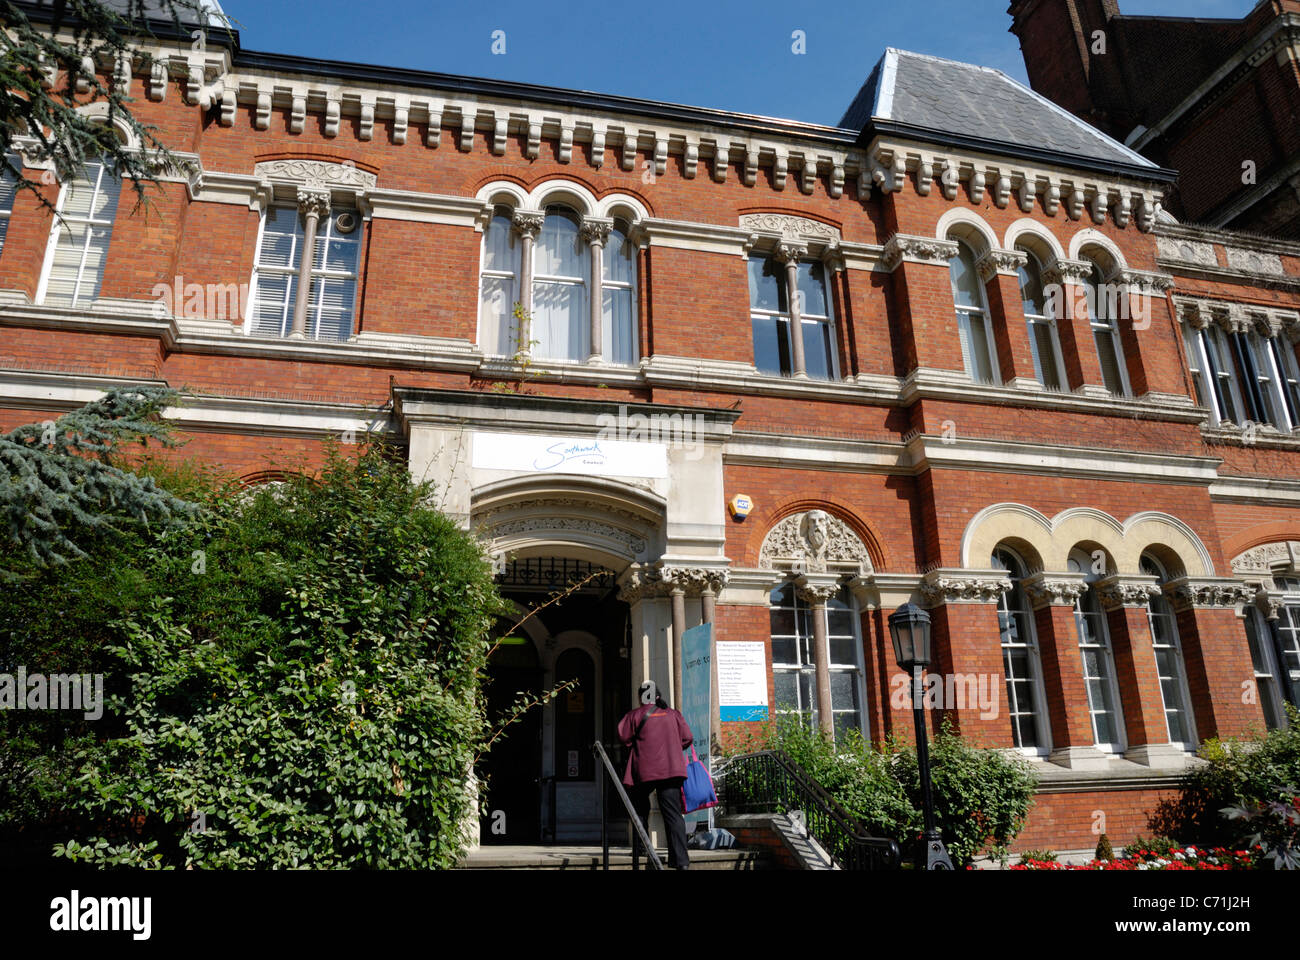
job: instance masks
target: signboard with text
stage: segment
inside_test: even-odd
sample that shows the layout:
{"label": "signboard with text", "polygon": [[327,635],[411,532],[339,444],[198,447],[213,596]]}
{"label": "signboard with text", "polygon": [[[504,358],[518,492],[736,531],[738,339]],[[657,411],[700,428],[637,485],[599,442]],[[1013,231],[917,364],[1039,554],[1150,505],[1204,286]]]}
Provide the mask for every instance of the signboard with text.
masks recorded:
{"label": "signboard with text", "polygon": [[719,702],[720,720],[725,721],[764,721],[768,719],[767,675],[765,646],[763,642],[729,641],[717,643]]}

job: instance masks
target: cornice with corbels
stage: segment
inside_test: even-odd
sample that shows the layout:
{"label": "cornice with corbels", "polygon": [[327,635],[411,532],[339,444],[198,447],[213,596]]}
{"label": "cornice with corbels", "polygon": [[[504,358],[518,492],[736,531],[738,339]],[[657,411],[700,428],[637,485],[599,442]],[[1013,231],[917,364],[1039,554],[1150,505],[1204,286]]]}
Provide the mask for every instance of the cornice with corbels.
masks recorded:
{"label": "cornice with corbels", "polygon": [[1074,606],[1078,599],[1087,589],[1087,585],[1082,574],[1037,572],[1021,580],[1021,586],[1032,608],[1037,609],[1044,606]]}
{"label": "cornice with corbels", "polygon": [[1257,305],[1234,303],[1175,294],[1174,302],[1179,318],[1196,330],[1204,329],[1213,323],[1228,333],[1233,333],[1254,331],[1265,337],[1272,337],[1284,332],[1293,343],[1300,342],[1300,313],[1292,310],[1283,310]]}
{"label": "cornice with corbels", "polygon": [[1011,589],[1011,582],[1006,573],[1000,570],[976,571],[961,569],[936,569],[925,574],[919,586],[920,592],[926,607],[955,603],[997,603],[1003,593]]}
{"label": "cornice with corbels", "polygon": [[1111,220],[1122,229],[1132,221],[1142,233],[1154,229],[1157,208],[1165,187],[1084,173],[1063,167],[1031,167],[1020,161],[1004,162],[981,155],[905,141],[877,138],[868,150],[872,181],[882,193],[902,192],[911,179],[918,194],[928,196],[936,183],[947,200],[956,200],[963,181],[972,203],[981,204],[987,195],[1000,210],[1014,202],[1024,214],[1032,211],[1036,203],[1050,217],[1060,212],[1073,221],[1087,218],[1099,225]]}
{"label": "cornice with corbels", "polygon": [[1072,219],[1082,219],[1085,209],[1096,224],[1111,218],[1122,229],[1132,218],[1143,232],[1151,230],[1163,187],[1150,183],[990,157],[880,137],[865,149],[791,138],[754,136],[745,131],[720,131],[718,124],[680,125],[649,117],[594,113],[542,103],[532,104],[478,95],[440,94],[270,72],[232,71],[229,52],[182,50],[147,41],[129,64],[109,65],[121,77],[141,78],[141,93],[153,100],[165,99],[168,78],[182,80],[184,102],[215,112],[218,124],[232,127],[239,107],[250,108],[253,129],[269,130],[275,110],[285,110],[288,133],[303,133],[308,113],[319,115],[325,138],[340,137],[343,117],[355,117],[358,140],[371,141],[378,122],[392,120],[391,139],[397,146],[406,144],[412,123],[426,124],[425,146],[440,148],[444,125],[451,128],[452,142],[460,152],[469,152],[481,141],[493,155],[504,155],[509,139],[518,138],[528,159],[540,157],[542,140],[553,141],[559,163],[573,163],[575,144],[591,144],[589,164],[598,169],[607,162],[606,149],[616,147],[616,163],[629,172],[640,162],[657,176],[665,175],[669,155],[680,156],[685,178],[696,178],[701,159],[716,182],[725,182],[732,167],[740,168],[743,185],[756,188],[760,166],[770,169],[772,188],[783,192],[792,178],[800,191],[810,195],[823,177],[831,198],[840,198],[851,182],[858,200],[866,200],[875,188],[886,194],[901,191],[912,173],[918,194],[928,195],[935,184],[948,199],[955,200],[960,182],[966,182],[972,202],[982,203],[986,190],[999,208],[1014,203],[1026,213],[1037,203],[1051,217],[1061,209]]}

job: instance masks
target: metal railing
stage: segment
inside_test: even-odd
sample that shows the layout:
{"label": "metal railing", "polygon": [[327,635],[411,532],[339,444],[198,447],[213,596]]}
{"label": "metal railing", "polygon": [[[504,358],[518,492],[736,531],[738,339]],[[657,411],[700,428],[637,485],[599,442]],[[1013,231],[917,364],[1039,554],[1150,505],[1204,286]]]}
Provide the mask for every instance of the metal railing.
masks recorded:
{"label": "metal railing", "polygon": [[809,833],[842,870],[895,870],[901,868],[901,850],[895,840],[870,836],[857,819],[783,752],[768,750],[727,758],[716,777],[720,802],[728,813],[785,813],[803,811],[802,821]]}
{"label": "metal railing", "polygon": [[[647,854],[647,860],[653,870],[663,870],[664,866],[651,843],[645,828],[637,814],[601,742],[597,739],[592,746],[593,753],[602,764],[608,776],[609,781],[612,782],[635,830],[632,845],[632,871],[639,868],[638,846],[637,839],[643,844]],[[597,777],[600,784],[599,799],[601,812],[602,870],[609,870],[608,808],[605,791],[605,779]]]}

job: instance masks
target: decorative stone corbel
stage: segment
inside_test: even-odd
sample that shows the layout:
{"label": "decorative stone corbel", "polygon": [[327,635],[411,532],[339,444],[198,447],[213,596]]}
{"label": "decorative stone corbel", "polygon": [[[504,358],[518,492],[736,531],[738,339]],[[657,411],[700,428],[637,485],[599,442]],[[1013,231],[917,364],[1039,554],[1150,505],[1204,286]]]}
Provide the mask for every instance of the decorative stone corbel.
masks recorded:
{"label": "decorative stone corbel", "polygon": [[325,136],[332,138],[337,137],[340,129],[341,117],[341,105],[339,101],[335,99],[329,99],[326,104],[324,131]]}
{"label": "decorative stone corbel", "polygon": [[1093,197],[1091,205],[1091,212],[1094,223],[1100,225],[1105,223],[1107,216],[1109,201],[1108,196],[1104,188],[1100,188]]}
{"label": "decorative stone corbel", "polygon": [[1043,195],[1042,204],[1043,211],[1050,216],[1054,216],[1057,212],[1059,208],[1061,194],[1059,184],[1050,181]]}
{"label": "decorative stone corbel", "polygon": [[1157,578],[1145,576],[1123,576],[1113,575],[1098,581],[1095,585],[1102,605],[1106,610],[1127,607],[1148,607],[1152,597],[1159,596],[1162,591]]}
{"label": "decorative stone corbel", "polygon": [[1231,578],[1193,578],[1183,577],[1169,582],[1164,588],[1177,609],[1231,607],[1255,601],[1257,592],[1251,589],[1242,581]]}
{"label": "decorative stone corbel", "polygon": [[916,175],[916,188],[919,195],[924,196],[928,196],[931,192],[934,176],[932,164],[923,158],[918,165]]}
{"label": "decorative stone corbel", "polygon": [[998,178],[995,184],[993,198],[995,206],[1000,209],[1005,209],[1008,205],[1011,192],[1011,182],[1008,176],[1003,175]]}
{"label": "decorative stone corbel", "polygon": [[1032,608],[1036,609],[1048,605],[1073,607],[1087,587],[1083,574],[1071,573],[1054,573],[1038,572],[1027,577],[1021,581],[1021,586]]}
{"label": "decorative stone corbel", "polygon": [[[683,156],[683,176],[687,179],[694,179],[697,174],[699,155],[699,145],[697,141],[688,140],[685,145]],[[782,177],[779,189],[784,187],[784,178]],[[783,162],[783,158],[778,157],[778,162]]]}
{"label": "decorative stone corbel", "polygon": [[974,571],[959,569],[951,570],[939,569],[928,572],[920,582],[920,592],[927,606],[931,607],[950,603],[997,603],[1002,595],[1011,588],[1011,583],[1005,572],[1000,570]]}
{"label": "decorative stone corbel", "polygon": [[972,172],[969,181],[969,192],[971,200],[975,203],[981,203],[985,195],[986,181],[985,173],[977,169]]}
{"label": "decorative stone corbel", "polygon": [[[607,130],[602,126],[593,127],[591,145],[591,161],[593,166],[597,168],[603,167],[607,145]],[[532,126],[530,122],[529,131],[530,145],[532,138]],[[540,142],[540,123],[537,127],[537,137]],[[536,151],[529,155],[536,158]]]}
{"label": "decorative stone corbel", "polygon": [[509,118],[503,115],[495,117],[491,150],[493,154],[499,156],[504,155],[506,150]]}
{"label": "decorative stone corbel", "polygon": [[656,176],[662,176],[666,173],[666,168],[668,152],[668,143],[666,139],[662,137],[657,137],[655,141],[653,161]]}
{"label": "decorative stone corbel", "polygon": [[960,180],[958,164],[950,158],[944,158],[940,180],[941,188],[945,199],[951,201],[956,199]]}
{"label": "decorative stone corbel", "polygon": [[1023,212],[1028,213],[1032,211],[1034,204],[1036,195],[1035,184],[1033,180],[1030,176],[1024,176],[1017,191],[1017,198],[1020,208]]}
{"label": "decorative stone corbel", "polygon": [[1068,199],[1067,214],[1071,220],[1079,220],[1082,215],[1085,201],[1085,197],[1082,191],[1076,188],[1070,194]]}
{"label": "decorative stone corbel", "polygon": [[561,126],[558,153],[558,161],[563,164],[571,163],[574,140],[574,128],[572,124],[562,124]]}
{"label": "decorative stone corbel", "polygon": [[288,128],[290,133],[301,134],[304,129],[305,123],[307,99],[305,95],[295,94],[292,98]]}

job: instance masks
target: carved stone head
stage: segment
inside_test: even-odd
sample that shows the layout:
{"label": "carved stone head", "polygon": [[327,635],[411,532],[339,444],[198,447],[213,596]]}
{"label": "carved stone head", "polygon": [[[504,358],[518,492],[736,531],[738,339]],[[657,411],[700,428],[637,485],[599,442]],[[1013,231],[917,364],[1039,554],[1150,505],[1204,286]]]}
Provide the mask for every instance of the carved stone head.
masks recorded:
{"label": "carved stone head", "polygon": [[803,535],[809,545],[811,558],[820,558],[824,555],[829,536],[830,517],[826,512],[819,510],[813,510],[806,514],[803,523]]}

